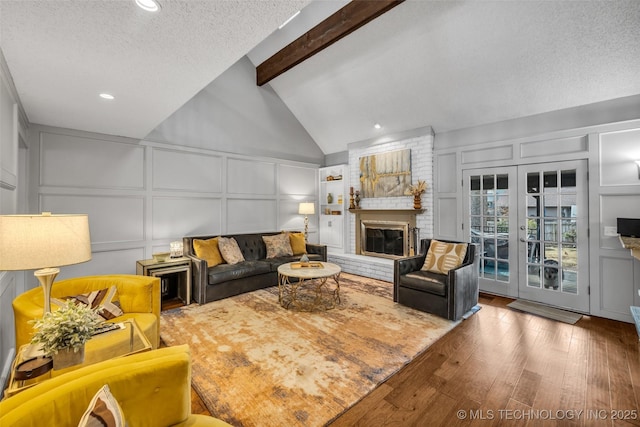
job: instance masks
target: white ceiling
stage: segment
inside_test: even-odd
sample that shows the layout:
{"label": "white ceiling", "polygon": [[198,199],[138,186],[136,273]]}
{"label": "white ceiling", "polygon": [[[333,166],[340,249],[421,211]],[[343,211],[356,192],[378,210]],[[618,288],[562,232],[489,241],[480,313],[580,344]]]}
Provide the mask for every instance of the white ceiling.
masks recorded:
{"label": "white ceiling", "polygon": [[[348,143],[430,125],[436,133],[628,96],[640,94],[640,1],[407,1],[269,83],[326,154],[345,151]],[[0,43],[30,122],[141,138],[246,53],[256,65],[341,6],[345,1],[313,1],[284,30],[268,35],[308,0],[242,0],[206,1],[162,0],[162,12],[147,16],[129,0],[40,0],[24,1],[0,0]],[[111,91],[117,98],[111,104],[96,97],[99,91]],[[372,126],[377,121],[384,127],[377,132]]]}
{"label": "white ceiling", "polygon": [[[20,98],[30,122],[136,138],[142,138],[271,33],[296,11],[308,4],[310,0],[228,0],[220,1],[160,0],[161,12],[149,13],[138,8],[132,0],[0,0],[0,44]],[[113,102],[99,98],[99,92],[108,92],[116,97]]]}

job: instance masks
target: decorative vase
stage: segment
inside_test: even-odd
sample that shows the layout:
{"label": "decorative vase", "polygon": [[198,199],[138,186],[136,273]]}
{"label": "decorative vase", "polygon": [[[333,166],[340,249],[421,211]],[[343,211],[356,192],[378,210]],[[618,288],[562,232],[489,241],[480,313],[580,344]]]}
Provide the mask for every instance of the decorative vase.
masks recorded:
{"label": "decorative vase", "polygon": [[79,364],[84,363],[84,349],[85,351],[84,345],[75,352],[73,348],[68,347],[61,349],[57,353],[52,356],[53,362],[53,369],[58,370],[62,369]]}
{"label": "decorative vase", "polygon": [[421,209],[421,196],[419,195],[414,195],[414,209]]}
{"label": "decorative vase", "polygon": [[355,193],[355,205],[356,209],[359,209],[360,207],[360,193],[361,192],[357,191]]}
{"label": "decorative vase", "polygon": [[327,202],[328,204],[332,204],[333,202],[333,197],[331,193],[328,193],[327,196]]}

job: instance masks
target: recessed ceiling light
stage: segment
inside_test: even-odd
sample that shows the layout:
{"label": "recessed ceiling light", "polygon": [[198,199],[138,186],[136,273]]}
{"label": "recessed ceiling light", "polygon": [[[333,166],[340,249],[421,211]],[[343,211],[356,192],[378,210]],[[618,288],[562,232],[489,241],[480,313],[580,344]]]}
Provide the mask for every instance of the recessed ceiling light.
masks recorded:
{"label": "recessed ceiling light", "polygon": [[379,123],[375,123],[374,126],[375,129],[381,129],[382,127]]}
{"label": "recessed ceiling light", "polygon": [[99,96],[104,99],[111,100],[115,99],[114,98],[114,96],[108,93],[100,93],[100,95]]}
{"label": "recessed ceiling light", "polygon": [[135,3],[142,9],[146,11],[152,12],[156,12],[160,9],[160,5],[157,1],[153,0],[135,0]]}
{"label": "recessed ceiling light", "polygon": [[300,14],[301,11],[299,10],[296,12],[282,24],[277,28],[281,30],[283,28],[299,14]]}

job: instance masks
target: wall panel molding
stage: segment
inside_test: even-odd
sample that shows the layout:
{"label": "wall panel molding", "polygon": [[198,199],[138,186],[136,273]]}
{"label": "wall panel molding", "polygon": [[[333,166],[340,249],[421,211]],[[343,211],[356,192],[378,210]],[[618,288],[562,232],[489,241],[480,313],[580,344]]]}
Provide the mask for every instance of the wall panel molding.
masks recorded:
{"label": "wall panel molding", "polygon": [[102,140],[91,136],[80,136],[42,131],[40,135],[39,145],[40,149],[39,180],[40,186],[49,186],[79,188],[116,189],[127,190],[145,188],[145,148],[140,146],[111,140],[106,137]]}

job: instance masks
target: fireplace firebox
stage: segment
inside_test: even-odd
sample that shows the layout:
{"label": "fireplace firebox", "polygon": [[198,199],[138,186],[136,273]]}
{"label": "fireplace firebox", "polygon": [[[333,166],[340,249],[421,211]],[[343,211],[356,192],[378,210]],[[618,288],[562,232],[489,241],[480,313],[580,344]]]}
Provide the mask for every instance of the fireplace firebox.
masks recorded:
{"label": "fireplace firebox", "polygon": [[361,225],[362,229],[361,234],[363,240],[361,246],[363,256],[364,255],[382,256],[392,258],[406,257],[409,253],[409,224],[405,222],[389,221],[361,221]]}

